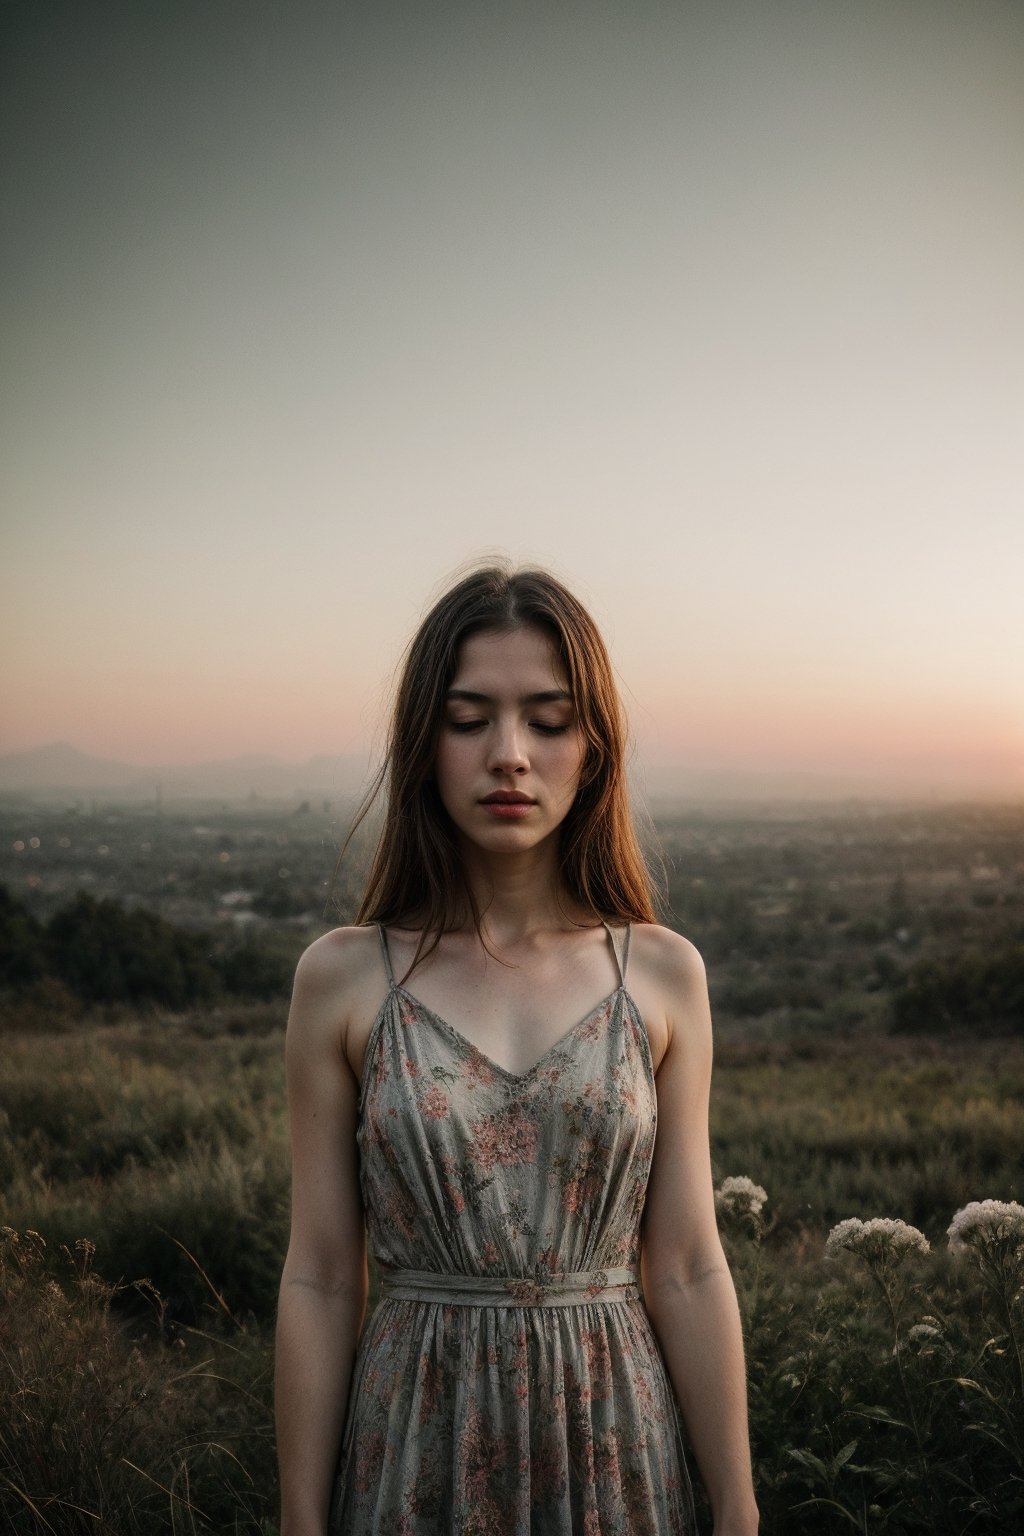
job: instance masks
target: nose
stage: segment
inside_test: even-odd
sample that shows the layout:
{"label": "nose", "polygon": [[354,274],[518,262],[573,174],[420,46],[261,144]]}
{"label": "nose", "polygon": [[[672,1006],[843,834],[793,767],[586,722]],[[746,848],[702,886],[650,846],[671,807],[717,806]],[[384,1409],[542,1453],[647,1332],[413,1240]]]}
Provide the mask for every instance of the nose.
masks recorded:
{"label": "nose", "polygon": [[529,766],[529,760],[526,753],[524,732],[517,721],[498,721],[492,736],[490,750],[488,756],[488,767],[491,772],[499,774],[521,774],[526,772]]}

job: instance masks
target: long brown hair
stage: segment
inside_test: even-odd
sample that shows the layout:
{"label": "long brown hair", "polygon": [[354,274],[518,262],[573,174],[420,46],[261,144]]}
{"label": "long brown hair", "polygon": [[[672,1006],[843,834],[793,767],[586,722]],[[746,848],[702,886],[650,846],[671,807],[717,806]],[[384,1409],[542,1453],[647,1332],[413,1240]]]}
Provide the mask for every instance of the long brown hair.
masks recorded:
{"label": "long brown hair", "polygon": [[435,947],[441,934],[459,926],[469,912],[479,929],[479,915],[466,881],[451,823],[431,777],[447,694],[456,670],[460,645],[473,633],[535,626],[552,638],[567,676],[576,714],[586,744],[578,792],[560,831],[560,875],[566,891],[582,909],[609,921],[655,922],[653,883],[637,837],[629,804],[625,771],[626,735],[624,716],[606,647],[593,619],[576,597],[556,578],[542,569],[487,565],[463,577],[435,603],[413,637],[404,656],[384,761],[354,821],[349,841],[386,785],[383,822],[356,922],[417,926],[422,930],[414,965]]}

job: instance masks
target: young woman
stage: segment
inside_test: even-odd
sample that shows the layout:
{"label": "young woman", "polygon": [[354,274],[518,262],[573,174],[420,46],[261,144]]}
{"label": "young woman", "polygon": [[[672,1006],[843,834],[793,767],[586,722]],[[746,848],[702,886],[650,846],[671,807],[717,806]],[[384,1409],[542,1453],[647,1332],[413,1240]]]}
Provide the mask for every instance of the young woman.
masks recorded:
{"label": "young woman", "polygon": [[[285,1536],[689,1536],[695,1524],[674,1399],[680,1404],[720,1536],[752,1536],[757,1527],[748,1445],[740,1318],[715,1223],[707,1124],[712,1035],[703,966],[692,944],[654,922],[651,888],[627,808],[622,715],[605,646],[585,608],[550,574],[489,567],[464,578],[433,607],[410,645],[401,679],[388,752],[386,816],[357,925],[328,933],[306,950],[297,971],[286,1046],[293,1155],[293,1227],[282,1279],[277,1343],[277,1423]],[[381,1299],[365,1331],[366,1233],[382,1278]]]}

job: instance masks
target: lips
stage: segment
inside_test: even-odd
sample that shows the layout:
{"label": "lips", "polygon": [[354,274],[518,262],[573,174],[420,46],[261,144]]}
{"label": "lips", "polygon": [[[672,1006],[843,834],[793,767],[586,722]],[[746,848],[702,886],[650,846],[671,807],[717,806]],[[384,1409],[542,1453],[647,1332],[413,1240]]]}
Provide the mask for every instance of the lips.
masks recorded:
{"label": "lips", "polygon": [[536,803],[532,798],[520,792],[508,791],[496,791],[482,799],[480,803],[484,805],[532,805]]}

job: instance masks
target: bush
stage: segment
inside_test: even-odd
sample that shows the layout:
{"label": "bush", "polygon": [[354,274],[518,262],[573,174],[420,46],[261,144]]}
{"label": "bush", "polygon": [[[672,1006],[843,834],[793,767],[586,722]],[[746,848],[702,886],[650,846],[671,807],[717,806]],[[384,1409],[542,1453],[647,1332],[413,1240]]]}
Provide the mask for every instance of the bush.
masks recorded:
{"label": "bush", "polygon": [[911,971],[893,996],[893,1027],[899,1032],[916,1033],[965,1030],[1024,1034],[1024,943],[992,955],[963,955],[944,961],[922,963]]}
{"label": "bush", "polygon": [[81,895],[54,915],[48,927],[47,945],[54,972],[86,1003],[133,1003],[156,1002],[175,1009],[215,997],[219,979],[205,952],[205,943],[199,936],[183,933],[152,913],[142,910],[128,911],[114,901]]}
{"label": "bush", "polygon": [[0,885],[0,972],[6,992],[3,1011],[30,1027],[66,1019],[70,1005],[136,1007],[153,1004],[178,1011],[214,1002],[225,995],[260,1001],[288,998],[296,962],[305,942],[300,934],[261,931],[258,942],[248,936],[240,941],[180,929],[148,910],[128,909],[110,898],[98,900],[84,893],[57,911],[45,928]]}
{"label": "bush", "polygon": [[5,987],[22,988],[43,978],[47,968],[47,959],[44,930],[26,908],[11,896],[6,886],[0,884],[0,979]]}

